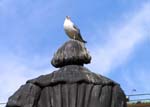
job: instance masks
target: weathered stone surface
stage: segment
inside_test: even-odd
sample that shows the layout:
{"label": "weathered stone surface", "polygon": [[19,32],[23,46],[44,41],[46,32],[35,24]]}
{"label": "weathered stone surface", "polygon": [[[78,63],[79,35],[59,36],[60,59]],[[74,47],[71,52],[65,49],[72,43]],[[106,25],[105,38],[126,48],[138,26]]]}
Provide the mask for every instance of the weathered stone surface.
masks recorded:
{"label": "weathered stone surface", "polygon": [[[113,89],[112,93],[113,91],[112,96],[112,102],[111,107],[127,107],[126,100],[126,95],[125,97],[124,93],[121,88],[117,85],[113,87]],[[116,104],[116,102],[117,102],[117,103]]]}
{"label": "weathered stone surface", "polygon": [[51,64],[55,67],[61,67],[67,65],[81,65],[90,63],[91,59],[91,57],[88,52],[83,43],[79,41],[75,40],[71,40],[67,42],[66,42],[63,46],[59,48],[57,52],[55,53],[53,58],[51,62]]}
{"label": "weathered stone surface", "polygon": [[6,106],[7,107],[36,107],[36,102],[37,104],[40,93],[41,89],[37,86],[33,84],[29,83],[26,84],[21,86],[19,90],[18,91],[14,93],[14,95],[10,97]]}
{"label": "weathered stone surface", "polygon": [[[119,91],[121,95],[121,99],[117,98],[114,98],[114,94],[113,89],[116,87],[118,87],[118,85],[113,85],[115,86],[109,85],[104,85],[106,84],[100,85],[95,85],[91,83],[90,84],[88,83],[80,82],[82,83],[78,83],[68,84],[69,83],[62,84],[62,83],[50,86],[43,88],[42,93],[41,91],[41,96],[39,100],[38,105],[37,107],[126,107],[125,103],[126,103],[124,98],[125,96],[122,91],[122,90],[119,89],[118,91]],[[116,94],[118,98],[118,92]],[[113,101],[114,103],[111,102]]]}
{"label": "weathered stone surface", "polygon": [[109,79],[100,75],[98,75],[92,72],[86,68],[82,66],[76,65],[69,65],[64,67],[63,67],[58,70],[53,72],[53,73],[47,75],[43,75],[35,79],[33,79],[26,82],[28,83],[32,83],[37,85],[41,87],[45,87],[53,84],[64,83],[76,83],[81,82],[97,84],[116,84],[116,83]]}

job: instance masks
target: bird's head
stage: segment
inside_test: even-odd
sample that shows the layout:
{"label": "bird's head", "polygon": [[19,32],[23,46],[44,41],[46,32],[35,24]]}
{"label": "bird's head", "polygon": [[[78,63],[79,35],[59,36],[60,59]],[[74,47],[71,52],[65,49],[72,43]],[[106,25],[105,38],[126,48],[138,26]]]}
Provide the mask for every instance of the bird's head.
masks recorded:
{"label": "bird's head", "polygon": [[70,20],[71,19],[70,16],[66,16],[66,19]]}

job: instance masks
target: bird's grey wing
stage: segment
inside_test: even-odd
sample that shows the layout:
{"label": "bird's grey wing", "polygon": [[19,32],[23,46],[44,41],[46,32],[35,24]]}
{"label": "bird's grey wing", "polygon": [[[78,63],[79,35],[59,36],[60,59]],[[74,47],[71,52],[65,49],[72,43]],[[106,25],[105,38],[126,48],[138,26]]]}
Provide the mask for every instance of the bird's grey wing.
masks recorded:
{"label": "bird's grey wing", "polygon": [[83,39],[81,35],[80,30],[77,26],[73,25],[73,26],[77,31],[79,39],[78,37],[78,39],[83,42],[86,43],[88,43],[84,40]]}
{"label": "bird's grey wing", "polygon": [[73,28],[77,30],[78,32],[79,33],[80,33],[80,29],[75,25],[73,25]]}

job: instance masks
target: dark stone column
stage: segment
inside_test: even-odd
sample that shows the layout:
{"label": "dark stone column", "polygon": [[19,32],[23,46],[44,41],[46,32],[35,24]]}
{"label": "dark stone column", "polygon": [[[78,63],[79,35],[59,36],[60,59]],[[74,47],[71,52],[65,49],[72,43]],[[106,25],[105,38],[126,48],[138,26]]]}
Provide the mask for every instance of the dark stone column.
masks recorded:
{"label": "dark stone column", "polygon": [[54,56],[51,62],[53,66],[57,67],[59,69],[47,75],[43,75],[38,77],[34,79],[28,80],[26,84],[21,87],[16,93],[9,98],[7,105],[7,107],[126,107],[126,97],[119,84],[101,75],[96,74],[92,72],[88,69],[84,67],[84,64],[90,63],[91,59],[91,57],[87,51],[83,43],[80,42],[75,40],[71,40],[67,42],[61,47],[60,47]]}

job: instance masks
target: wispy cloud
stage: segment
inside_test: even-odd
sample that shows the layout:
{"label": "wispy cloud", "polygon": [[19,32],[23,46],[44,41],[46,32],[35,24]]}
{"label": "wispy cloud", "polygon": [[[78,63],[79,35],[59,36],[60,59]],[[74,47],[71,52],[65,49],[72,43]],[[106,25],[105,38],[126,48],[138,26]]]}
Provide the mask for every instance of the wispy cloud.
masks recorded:
{"label": "wispy cloud", "polygon": [[[0,102],[6,102],[9,96],[13,94],[17,89],[29,79],[34,78],[40,75],[47,74],[53,71],[53,68],[47,67],[44,66],[45,65],[48,63],[47,60],[42,60],[45,58],[43,57],[37,57],[27,61],[33,62],[29,64],[21,62],[21,58],[13,56],[9,56],[6,58],[7,57],[3,58],[1,56],[0,67],[1,74],[0,76],[1,80],[0,81],[0,89],[1,91],[0,96],[3,98],[0,98]],[[42,62],[43,66],[42,65],[40,65],[40,61]],[[46,59],[48,59],[47,57]],[[25,60],[24,58],[23,60]]]}
{"label": "wispy cloud", "polygon": [[[150,28],[149,23],[150,25],[150,2],[147,2],[141,7],[142,8],[131,13],[129,13],[133,15],[130,15],[125,21],[119,22],[119,27],[112,26],[110,25],[109,31],[111,31],[109,34],[106,42],[100,46],[98,46],[98,44],[95,46],[91,47],[91,54],[93,59],[92,60],[92,64],[89,65],[89,67],[93,69],[94,72],[100,72],[101,74],[105,74],[109,73],[112,69],[117,67],[129,60],[138,44],[139,44],[149,37],[148,35]],[[108,35],[104,35],[105,37]]]}

